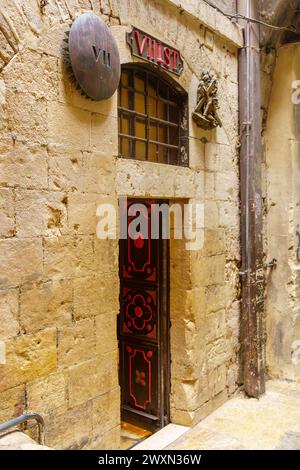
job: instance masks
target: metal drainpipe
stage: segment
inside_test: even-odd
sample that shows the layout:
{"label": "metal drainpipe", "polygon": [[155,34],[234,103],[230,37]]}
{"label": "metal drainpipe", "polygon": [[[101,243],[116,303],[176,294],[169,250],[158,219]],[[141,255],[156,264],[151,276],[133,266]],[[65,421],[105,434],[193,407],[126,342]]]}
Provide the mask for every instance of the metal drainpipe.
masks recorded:
{"label": "metal drainpipe", "polygon": [[[240,50],[239,61],[239,98],[240,120],[240,138],[241,142],[240,155],[241,224],[242,266],[241,274],[242,290],[242,313],[241,317],[243,378],[245,390],[248,396],[258,398],[265,392],[264,333],[264,281],[263,258],[262,223],[261,156],[261,116],[259,26],[248,21],[242,21],[241,24],[244,28],[245,46]],[[254,18],[258,18],[258,0],[237,0],[238,13]]]}

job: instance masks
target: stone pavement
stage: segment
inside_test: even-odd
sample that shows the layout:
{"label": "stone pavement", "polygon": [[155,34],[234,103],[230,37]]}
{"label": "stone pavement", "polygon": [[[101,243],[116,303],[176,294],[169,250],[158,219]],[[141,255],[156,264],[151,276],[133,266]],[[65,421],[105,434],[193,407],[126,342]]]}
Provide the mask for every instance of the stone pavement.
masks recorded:
{"label": "stone pavement", "polygon": [[167,449],[198,450],[300,450],[300,383],[277,381],[269,381],[266,393],[260,400],[248,399],[242,394],[226,403],[213,413],[170,445]]}

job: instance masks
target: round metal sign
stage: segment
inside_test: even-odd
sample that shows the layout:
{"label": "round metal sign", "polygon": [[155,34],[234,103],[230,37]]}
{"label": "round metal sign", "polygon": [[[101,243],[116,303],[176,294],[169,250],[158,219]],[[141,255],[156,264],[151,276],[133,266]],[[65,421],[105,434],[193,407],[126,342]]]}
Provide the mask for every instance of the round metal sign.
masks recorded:
{"label": "round metal sign", "polygon": [[98,101],[110,98],[116,90],[119,84],[121,67],[120,66],[120,58],[117,44],[110,30],[103,20],[93,13],[84,13],[76,19],[71,28],[69,36],[69,50],[70,60],[73,72],[78,83],[86,95],[92,99]]}

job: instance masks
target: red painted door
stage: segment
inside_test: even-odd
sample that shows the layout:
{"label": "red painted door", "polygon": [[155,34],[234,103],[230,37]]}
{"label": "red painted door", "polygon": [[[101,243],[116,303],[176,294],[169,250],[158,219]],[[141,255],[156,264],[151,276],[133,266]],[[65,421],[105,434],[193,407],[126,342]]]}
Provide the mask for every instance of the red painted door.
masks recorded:
{"label": "red painted door", "polygon": [[[148,237],[144,237],[137,232],[126,240],[120,240],[120,300],[119,333],[120,362],[119,366],[121,391],[121,404],[123,419],[151,426],[163,427],[168,422],[169,374],[169,322],[168,281],[168,242],[160,238],[151,240],[151,206],[153,211],[158,201],[142,201],[130,200],[125,209],[129,227],[136,216],[141,215],[148,226]],[[128,216],[128,209],[136,203],[143,204],[144,210],[138,212],[134,215]]]}

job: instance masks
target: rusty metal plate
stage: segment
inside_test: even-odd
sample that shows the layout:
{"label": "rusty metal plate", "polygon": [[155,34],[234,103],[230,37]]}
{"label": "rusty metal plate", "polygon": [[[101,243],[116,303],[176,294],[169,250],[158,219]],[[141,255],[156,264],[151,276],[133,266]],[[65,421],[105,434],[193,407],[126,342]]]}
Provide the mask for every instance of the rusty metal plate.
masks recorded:
{"label": "rusty metal plate", "polygon": [[93,13],[84,13],[76,19],[71,28],[69,36],[69,52],[70,60],[73,72],[78,83],[86,95],[92,99],[98,101],[110,98],[116,90],[119,84],[121,67],[120,66],[120,58],[117,44],[110,30],[103,20]]}

